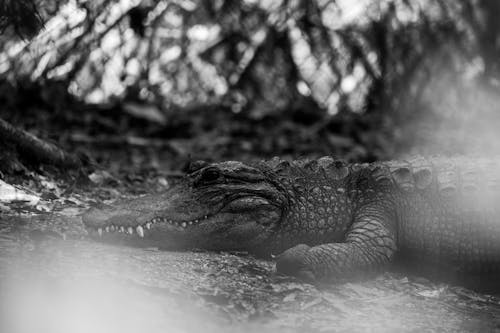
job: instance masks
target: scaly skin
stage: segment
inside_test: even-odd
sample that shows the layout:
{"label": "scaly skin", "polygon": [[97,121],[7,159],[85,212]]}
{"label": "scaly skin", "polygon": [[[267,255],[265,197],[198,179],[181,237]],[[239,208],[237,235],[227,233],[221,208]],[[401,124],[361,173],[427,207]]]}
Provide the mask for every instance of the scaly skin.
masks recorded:
{"label": "scaly skin", "polygon": [[380,271],[397,262],[409,263],[415,270],[442,274],[453,279],[470,275],[480,283],[500,277],[500,161],[459,158],[420,158],[400,162],[394,161],[369,164],[349,164],[325,157],[317,160],[288,162],[277,159],[252,165],[232,161],[212,164],[201,162],[194,164],[182,182],[160,195],[153,195],[99,209],[91,209],[82,217],[88,228],[99,232],[105,239],[124,238],[130,241],[170,248],[204,248],[214,250],[244,250],[261,255],[280,254],[277,258],[277,271],[309,279],[338,280]]}

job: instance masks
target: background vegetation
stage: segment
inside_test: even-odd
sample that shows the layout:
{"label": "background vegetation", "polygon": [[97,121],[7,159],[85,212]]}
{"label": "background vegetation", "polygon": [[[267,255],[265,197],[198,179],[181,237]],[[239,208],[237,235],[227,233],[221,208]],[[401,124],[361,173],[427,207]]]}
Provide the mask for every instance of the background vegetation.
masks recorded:
{"label": "background vegetation", "polygon": [[[448,1],[444,0],[386,0],[382,1],[288,0],[149,1],[125,0],[5,0],[0,6],[0,21],[3,31],[0,41],[0,116],[9,123],[80,154],[84,161],[97,160],[113,168],[113,161],[127,161],[126,165],[177,170],[189,159],[240,159],[263,158],[279,155],[291,157],[333,155],[357,161],[393,158],[415,153],[432,154],[497,154],[500,71],[500,2],[493,0]],[[2,168],[6,172],[21,168],[13,156],[4,154]]]}

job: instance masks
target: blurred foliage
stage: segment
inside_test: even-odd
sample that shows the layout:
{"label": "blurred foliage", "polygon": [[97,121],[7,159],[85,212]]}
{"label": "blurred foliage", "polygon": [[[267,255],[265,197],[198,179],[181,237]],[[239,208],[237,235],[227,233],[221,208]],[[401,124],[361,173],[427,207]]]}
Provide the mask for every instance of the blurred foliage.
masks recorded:
{"label": "blurred foliage", "polygon": [[[447,1],[443,0],[386,0],[380,1],[290,0],[144,1],[134,0],[24,0],[4,2],[0,10],[0,20],[5,32],[0,39],[0,98],[6,118],[23,126],[49,132],[57,139],[89,143],[105,142],[166,147],[176,154],[192,154],[210,158],[235,157],[248,154],[261,156],[337,154],[352,160],[369,160],[393,157],[401,152],[445,153],[498,152],[496,128],[499,124],[500,44],[499,2],[494,0]],[[29,42],[15,36],[30,36],[43,21],[44,29]],[[164,139],[170,143],[130,140],[130,137]],[[20,19],[30,13],[30,24],[23,25]],[[119,139],[125,132],[129,138]]]}
{"label": "blurred foliage", "polygon": [[31,1],[27,1],[5,0],[0,3],[0,29],[4,32],[10,27],[20,38],[29,38],[34,37],[43,26],[43,20],[40,14],[36,3]]}

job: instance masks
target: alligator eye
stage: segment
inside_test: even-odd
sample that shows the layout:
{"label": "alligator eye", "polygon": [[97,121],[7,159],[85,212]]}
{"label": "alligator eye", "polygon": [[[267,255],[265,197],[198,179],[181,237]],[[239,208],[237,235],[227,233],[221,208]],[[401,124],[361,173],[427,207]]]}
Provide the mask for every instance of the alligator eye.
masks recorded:
{"label": "alligator eye", "polygon": [[203,171],[200,177],[200,181],[205,182],[212,182],[217,181],[220,177],[221,176],[218,170],[212,169],[207,169]]}
{"label": "alligator eye", "polygon": [[205,161],[200,160],[196,160],[198,161],[190,162],[183,168],[183,172],[184,171],[188,173],[192,173],[201,169],[209,165],[209,163]]}

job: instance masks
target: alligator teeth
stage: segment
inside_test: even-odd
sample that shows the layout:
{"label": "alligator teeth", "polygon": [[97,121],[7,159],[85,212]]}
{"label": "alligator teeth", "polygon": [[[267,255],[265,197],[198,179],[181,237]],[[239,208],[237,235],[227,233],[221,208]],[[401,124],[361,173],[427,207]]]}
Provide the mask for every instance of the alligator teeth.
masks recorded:
{"label": "alligator teeth", "polygon": [[108,234],[110,230],[110,228],[108,225],[106,228],[105,226],[105,230]]}
{"label": "alligator teeth", "polygon": [[120,228],[120,232],[124,233],[125,231],[125,229],[122,225]]}
{"label": "alligator teeth", "polygon": [[114,225],[110,225],[112,226],[110,228],[111,232],[115,232],[115,230],[116,230]]}
{"label": "alligator teeth", "polygon": [[[167,223],[171,225],[177,226],[181,226],[184,228],[188,225],[198,224],[199,223],[203,220],[207,219],[209,215],[204,215],[204,216],[194,220],[185,222],[177,222],[173,220],[171,220],[166,217],[156,217],[152,219],[141,227],[143,230],[146,229],[148,230],[151,229],[152,225],[159,222],[163,223]],[[130,229],[127,229],[123,231],[125,232],[129,232],[130,234]],[[110,230],[113,231],[113,229]]]}
{"label": "alligator teeth", "polygon": [[103,230],[101,229],[103,228],[98,228],[98,230],[97,230],[100,237],[102,237]]}
{"label": "alligator teeth", "polygon": [[136,227],[136,231],[138,235],[142,238],[144,237],[144,228],[143,230],[142,225],[141,227],[140,225]]}
{"label": "alligator teeth", "polygon": [[127,231],[128,231],[129,234],[133,234],[133,228],[132,227],[128,227]]}

